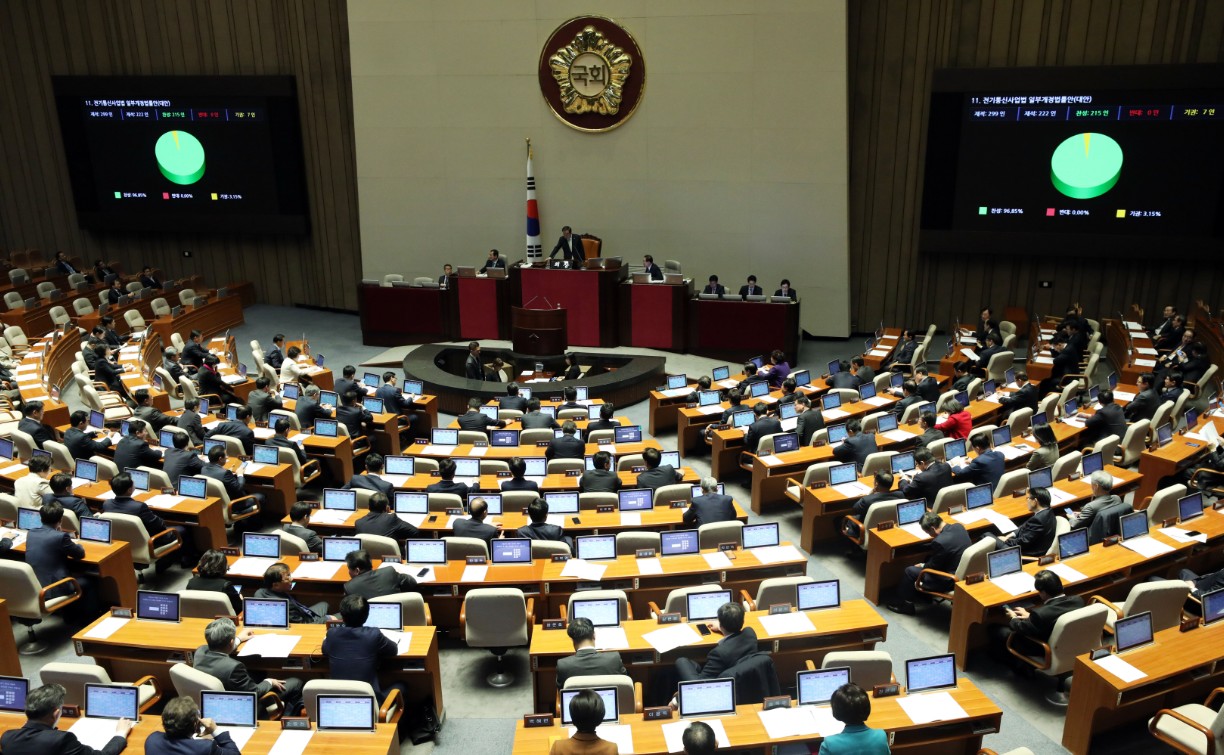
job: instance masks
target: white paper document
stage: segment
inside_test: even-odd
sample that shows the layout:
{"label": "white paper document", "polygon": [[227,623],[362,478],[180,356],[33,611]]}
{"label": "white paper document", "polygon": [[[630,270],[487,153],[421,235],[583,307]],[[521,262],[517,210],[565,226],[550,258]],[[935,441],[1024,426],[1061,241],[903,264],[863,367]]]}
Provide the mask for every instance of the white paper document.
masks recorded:
{"label": "white paper document", "polygon": [[686,719],[666,723],[661,726],[668,752],[673,753],[683,752],[682,738],[685,731],[695,720],[700,720],[707,724],[714,732],[718,748],[730,748],[730,743],[721,719],[717,718],[710,719]]}
{"label": "white paper document", "polygon": [[261,634],[253,637],[242,644],[238,652],[239,657],[256,655],[266,657],[286,658],[291,654],[301,638],[297,635]]}
{"label": "white paper document", "polygon": [[899,429],[895,429],[881,434],[883,437],[896,442],[904,442],[912,439],[918,436],[907,431]]}
{"label": "white paper document", "polygon": [[268,751],[268,755],[303,755],[314,733],[314,730],[286,730],[281,732],[276,741]]}
{"label": "white paper document", "polygon": [[1052,365],[1054,361],[1052,357],[1038,356],[1039,357],[1034,357],[1032,361],[1039,364],[1050,364]]}
{"label": "white paper document", "polygon": [[759,711],[758,715],[770,738],[775,739],[797,736],[817,736],[827,737],[841,732],[845,725],[834,719],[830,708],[825,706],[802,706],[791,708],[777,708],[767,711]]}
{"label": "white paper document", "polygon": [[229,734],[231,739],[240,750],[247,744],[257,730],[257,727],[248,727],[242,726],[226,727],[218,726],[216,730],[217,735],[225,731]]}
{"label": "white paper document", "polygon": [[1070,417],[1064,417],[1063,422],[1068,425],[1080,429],[1084,428],[1087,420],[1083,417],[1077,416],[1072,416]]}
{"label": "white paper document", "polygon": [[915,724],[924,724],[939,721],[949,721],[967,718],[967,713],[947,692],[942,693],[930,693],[898,698],[898,703]]}
{"label": "white paper document", "polygon": [[1132,392],[1117,390],[1113,390],[1115,400],[1131,401],[1135,399],[1137,394]]}
{"label": "white paper document", "polygon": [[623,527],[641,527],[641,514],[637,512],[620,512],[620,525]]}
{"label": "white paper document", "polygon": [[561,572],[561,577],[571,577],[587,581],[600,581],[607,569],[607,565],[593,563],[577,558],[570,558],[565,564]]}
{"label": "white paper document", "polygon": [[26,465],[18,463],[6,466],[0,469],[0,474],[8,476],[27,469]]}
{"label": "white paper document", "polygon": [[725,409],[719,404],[712,404],[707,406],[701,407],[698,409],[699,413],[706,415],[719,414]]}
{"label": "white paper document", "polygon": [[987,509],[974,509],[951,515],[952,519],[962,524],[972,524],[986,518]]}
{"label": "white paper document", "polygon": [[392,629],[380,629],[380,632],[386,637],[396,643],[397,647],[397,654],[400,655],[406,654],[409,650],[411,645],[413,633],[394,630]]}
{"label": "white paper document", "polygon": [[466,565],[460,581],[465,582],[482,582],[486,577],[488,569],[488,565]]}
{"label": "white paper document", "polygon": [[624,627],[595,627],[595,643],[599,650],[613,650],[628,649],[629,645]]}
{"label": "white paper document", "polygon": [[782,463],[782,460],[776,455],[771,454],[759,457],[760,461],[767,466],[771,467]]}
{"label": "white paper document", "polygon": [[84,634],[85,637],[93,639],[106,639],[110,637],[117,631],[128,623],[131,619],[111,616],[105,619]]}
{"label": "white paper document", "polygon": [[421,528],[428,515],[426,514],[418,514],[398,513],[397,517],[416,528]]}
{"label": "white paper document", "polygon": [[329,580],[335,577],[344,562],[320,561],[302,562],[293,570],[292,575],[295,579],[306,579]]}
{"label": "white paper document", "polygon": [[890,354],[892,350],[892,345],[886,348],[881,348],[873,349],[869,354],[875,357],[886,357]]}
{"label": "white paper document", "polygon": [[1024,571],[1019,571],[996,578],[990,579],[995,585],[1009,594],[1009,595],[1016,596],[1028,593],[1034,591],[1034,576]]}
{"label": "white paper document", "polygon": [[751,553],[763,564],[772,564],[806,559],[794,545],[780,545],[778,546],[768,546],[753,548],[746,551]]}
{"label": "white paper document", "polygon": [[168,494],[159,494],[150,498],[145,501],[149,507],[159,509],[172,509],[185,500],[184,498],[176,495]]}
{"label": "white paper document", "polygon": [[739,381],[732,379],[727,379],[716,382],[721,387],[730,389],[736,387],[739,383]]}
{"label": "white paper document", "polygon": [[710,569],[721,569],[730,568],[732,564],[726,553],[722,552],[704,553],[703,557]]}
{"label": "white paper document", "polygon": [[1148,359],[1141,359],[1137,358],[1133,361],[1136,366],[1147,367],[1154,367],[1156,364],[1156,360]]}
{"label": "white paper document", "polygon": [[102,750],[112,737],[116,736],[116,727],[117,721],[113,719],[103,718],[82,717],[72,724],[68,731],[74,734],[81,743],[96,750]]}
{"label": "white paper document", "polygon": [[1076,496],[1073,494],[1062,490],[1056,487],[1049,487],[1047,489],[1050,493],[1053,504],[1059,504],[1073,500]]}
{"label": "white paper document", "polygon": [[1134,352],[1147,356],[1157,356],[1158,352],[1156,349],[1144,347],[1137,347]]}
{"label": "white paper document", "polygon": [[646,576],[659,575],[663,573],[663,566],[660,558],[644,558],[636,560],[639,575]]}
{"label": "white paper document", "polygon": [[433,456],[448,456],[453,452],[456,447],[454,446],[446,446],[426,445],[424,449],[420,452],[422,455]]}
{"label": "white paper document", "polygon": [[1112,654],[1091,662],[1127,683],[1132,682],[1147,676],[1147,674],[1138,669],[1123,659],[1116,655]]}
{"label": "white paper document", "polygon": [[660,654],[665,653],[677,648],[695,644],[701,641],[701,635],[690,624],[681,623],[666,626],[662,628],[645,633],[642,637]]}
{"label": "white paper document", "polygon": [[338,525],[345,524],[352,512],[338,509],[317,509],[311,512],[310,521],[312,523]]}
{"label": "white paper document", "polygon": [[995,450],[999,451],[1006,459],[1013,460],[1021,458],[1031,454],[1033,449],[1028,446],[1003,445],[1001,446],[996,446]]}
{"label": "white paper document", "polygon": [[1058,575],[1064,584],[1077,582],[1086,579],[1086,575],[1068,565],[1061,563],[1047,565],[1046,569],[1053,572]]}
{"label": "white paper document", "polygon": [[923,530],[917,521],[903,525],[899,525],[899,529],[903,530],[920,540],[930,539],[930,535]]}
{"label": "white paper document", "polygon": [[877,395],[863,400],[863,403],[878,407],[887,405],[893,403],[893,399],[890,397]]}
{"label": "white paper document", "polygon": [[760,616],[760,622],[769,637],[810,632],[814,632],[815,628],[811,620],[805,612],[792,612],[784,614],[764,615]]}
{"label": "white paper document", "polygon": [[1174,551],[1173,547],[1154,539],[1150,536],[1143,536],[1123,541],[1121,545],[1146,558],[1151,558]]}
{"label": "white paper document", "polygon": [[486,456],[489,446],[473,446],[468,453],[468,456],[473,457],[482,457]]}
{"label": "white paper document", "polygon": [[231,564],[228,569],[228,573],[241,576],[262,577],[265,572],[269,567],[278,562],[278,560],[273,558],[241,557]]}
{"label": "white paper document", "polygon": [[690,388],[686,386],[673,389],[667,389],[660,392],[663,396],[671,398],[672,397],[677,397],[686,395],[691,392]]}
{"label": "white paper document", "polygon": [[835,409],[822,410],[822,415],[825,420],[837,420],[849,416],[848,412],[844,411],[845,410],[835,408]]}
{"label": "white paper document", "polygon": [[1017,525],[1009,518],[996,511],[987,507],[983,507],[982,512],[982,518],[988,520],[999,530],[1001,534],[1006,535],[1018,529]]}
{"label": "white paper document", "polygon": [[1160,528],[1158,531],[1176,541],[1182,543],[1197,542],[1205,544],[1207,541],[1207,537],[1205,533],[1199,532],[1191,536],[1188,531],[1174,527],[1168,528]]}
{"label": "white paper document", "polygon": [[962,348],[959,353],[963,354],[968,360],[975,362],[979,361],[980,358],[977,353],[973,350],[969,348]]}
{"label": "white paper document", "polygon": [[871,492],[871,488],[861,482],[855,481],[832,486],[833,490],[848,498],[864,496]]}

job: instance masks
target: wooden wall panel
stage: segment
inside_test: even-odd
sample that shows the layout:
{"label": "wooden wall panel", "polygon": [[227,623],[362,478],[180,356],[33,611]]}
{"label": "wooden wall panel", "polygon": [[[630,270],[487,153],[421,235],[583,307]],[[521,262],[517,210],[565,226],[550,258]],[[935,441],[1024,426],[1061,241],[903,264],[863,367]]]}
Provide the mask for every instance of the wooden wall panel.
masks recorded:
{"label": "wooden wall panel", "polygon": [[[1059,312],[1069,301],[1080,300],[1090,316],[1105,315],[1135,301],[1149,310],[1171,302],[1183,308],[1203,297],[1217,310],[1224,309],[1224,262],[1214,265],[1176,264],[1177,249],[1154,249],[1150,260],[1108,260],[1036,257],[1023,259],[998,256],[985,249],[975,255],[923,255],[917,249],[927,108],[932,70],[937,68],[1205,63],[1224,63],[1224,3],[1210,0],[856,0],[849,4],[850,234],[853,327],[864,332],[879,323],[948,326],[955,318],[974,319],[981,304],[1024,306],[1034,313]],[[1054,289],[1037,289],[1038,280],[1054,280]]]}
{"label": "wooden wall panel", "polygon": [[[0,246],[6,249],[41,248],[45,257],[59,248],[90,260],[99,257],[120,259],[129,270],[148,262],[175,277],[199,272],[212,284],[245,279],[255,281],[261,302],[356,309],[356,285],[361,276],[346,0],[134,0],[94,2],[75,0],[6,0],[0,4]],[[311,229],[308,236],[96,233],[77,228],[50,84],[51,75],[287,75],[297,76]],[[193,258],[181,257],[182,250],[192,250]]]}

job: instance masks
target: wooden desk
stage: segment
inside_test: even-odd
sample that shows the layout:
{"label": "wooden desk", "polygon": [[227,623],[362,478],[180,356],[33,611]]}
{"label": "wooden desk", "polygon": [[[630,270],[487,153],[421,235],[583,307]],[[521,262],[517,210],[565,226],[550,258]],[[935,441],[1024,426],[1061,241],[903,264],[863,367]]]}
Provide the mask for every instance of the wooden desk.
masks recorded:
{"label": "wooden desk", "polygon": [[[392,346],[406,344],[430,343],[453,340],[458,337],[458,308],[457,291],[453,288],[389,287],[363,284],[358,286],[358,297],[363,344],[369,345]],[[403,312],[413,312],[413,317],[404,317]],[[452,285],[458,278],[450,278]]]}
{"label": "wooden desk", "polygon": [[50,395],[52,386],[61,389],[70,384],[72,372],[71,367],[82,341],[69,335],[54,341],[53,334],[49,334],[39,339],[30,341],[29,350],[22,358],[14,374],[23,403],[36,400],[44,402],[43,422],[53,427],[68,423],[70,413],[67,404]]}
{"label": "wooden desk", "polygon": [[[884,369],[884,365],[888,363],[901,341],[902,330],[898,328],[886,328],[880,339],[875,343],[871,352],[863,354],[864,363],[878,373]],[[883,354],[872,353],[885,350],[887,352]],[[916,340],[921,342],[920,338]]]}
{"label": "wooden desk", "polygon": [[1117,369],[1119,383],[1136,383],[1140,375],[1153,371],[1154,365],[1137,365],[1135,360],[1155,360],[1155,355],[1135,353],[1132,349],[1155,349],[1154,344],[1145,330],[1131,331],[1122,320],[1109,318],[1101,321],[1108,358]]}
{"label": "wooden desk", "polygon": [[[542,477],[525,478],[537,482],[541,492],[558,492],[577,491],[580,477],[572,477],[566,474],[553,473]],[[431,484],[438,482],[439,478],[429,473],[408,476],[398,488],[411,491],[423,491]],[[478,479],[479,491],[492,493],[501,490],[502,484],[511,478],[490,474],[481,474]],[[637,487],[637,473],[630,471],[622,471],[617,473],[623,487],[628,488]],[[682,467],[683,476],[682,482],[698,484],[701,479],[691,467]],[[384,480],[389,476],[383,474]]]}
{"label": "wooden desk", "polygon": [[[793,680],[796,671],[805,670],[805,660],[813,660],[818,666],[828,652],[847,650],[870,650],[886,639],[888,623],[871,605],[862,600],[846,601],[837,609],[806,612],[816,631],[772,637],[761,624],[760,617],[768,615],[768,609],[745,613],[745,626],[753,629],[757,636],[759,649],[771,654],[780,680]],[[714,632],[694,644],[662,654],[655,650],[643,636],[661,627],[648,616],[622,623],[629,646],[619,650],[629,675],[649,689],[655,673],[661,668],[672,667],[678,657],[688,657],[700,663],[722,637]],[[573,644],[564,630],[538,630],[532,633],[530,651],[535,712],[554,712],[557,690],[556,661],[574,654]]]}
{"label": "wooden desk", "polygon": [[[11,676],[23,676],[20,660],[15,637],[15,626],[12,631],[0,631],[0,675]],[[6,601],[0,597],[0,627],[11,627],[11,620]]]}
{"label": "wooden desk", "polygon": [[[107,618],[108,613],[73,635],[74,648],[79,656],[91,656],[110,673],[113,679],[134,679],[147,674],[157,676],[163,690],[174,690],[168,668],[181,659],[172,656],[179,655],[190,658],[196,649],[205,644],[203,631],[211,620],[187,618],[178,623],[130,620],[105,639],[87,637],[89,631]],[[408,651],[381,665],[384,682],[403,681],[410,689],[409,700],[421,700],[432,694],[440,720],[444,714],[437,631],[434,626],[411,626],[403,629],[413,634]],[[323,624],[292,624],[288,630],[258,629],[257,634],[280,634],[301,636],[289,659],[248,656],[241,659],[249,668],[278,676],[328,677],[327,657],[320,651],[326,629]]]}
{"label": "wooden desk", "polygon": [[619,304],[621,313],[619,339],[623,346],[661,349],[679,352],[684,350],[688,327],[687,319],[688,311],[687,302],[693,295],[693,281],[687,278],[682,284],[668,284],[661,282],[645,284],[635,284],[628,280],[622,282],[619,287]]}
{"label": "wooden desk", "polygon": [[53,325],[49,311],[56,306],[62,306],[71,315],[72,311],[72,301],[76,298],[86,298],[96,303],[98,293],[106,289],[102,285],[94,285],[80,293],[75,292],[67,293],[59,299],[38,299],[34,307],[0,311],[0,320],[5,327],[15,325],[20,326],[26,334],[44,333],[52,329]]}
{"label": "wooden desk", "polygon": [[[160,337],[163,344],[170,344],[172,334],[178,333],[186,340],[192,330],[198,330],[207,338],[231,328],[238,327],[244,323],[241,298],[231,294],[222,299],[210,298],[202,307],[185,307],[184,312],[177,317],[160,317],[151,321],[153,332]],[[210,294],[215,298],[215,292],[205,292]]]}
{"label": "wooden desk", "polygon": [[[403,449],[401,454],[435,459],[450,458],[475,458],[508,460],[515,457],[545,457],[546,445],[490,446],[476,446],[472,444],[460,444],[448,447],[435,447],[428,452],[425,451],[431,445],[427,439],[418,439],[414,444]],[[584,455],[592,455],[602,450],[608,451],[618,458],[625,455],[640,454],[647,448],[655,448],[662,451],[663,447],[655,439],[647,439],[637,443],[599,444],[589,443],[585,444]],[[439,452],[438,449],[449,449],[448,453]],[[478,447],[485,450],[477,451]]]}
{"label": "wooden desk", "polygon": [[[147,323],[155,318],[152,308],[152,303],[155,298],[165,298],[171,307],[180,306],[179,292],[187,288],[204,289],[203,277],[198,275],[185,280],[168,290],[159,291],[156,296],[142,299],[134,298],[129,303],[120,305],[109,305],[105,314],[114,318],[112,326],[120,335],[129,335],[131,329],[125,317],[127,311],[137,311]],[[104,314],[96,311],[76,318],[77,325],[88,333],[92,331],[93,327],[99,325]],[[90,302],[98,308],[97,297],[93,295]],[[165,345],[170,345],[168,340]]]}
{"label": "wooden desk", "polygon": [[[1160,482],[1164,477],[1175,474],[1181,469],[1191,465],[1210,450],[1209,444],[1203,441],[1188,438],[1181,434],[1175,434],[1169,443],[1162,447],[1141,452],[1138,469],[1143,476],[1143,481],[1136,495],[1136,504],[1140,503],[1159,489]],[[1201,416],[1194,429],[1200,429],[1207,423],[1213,423],[1218,433],[1224,426],[1224,420]]]}
{"label": "wooden desk", "polygon": [[[901,707],[897,696],[872,700],[872,712],[866,723],[872,728],[887,730],[893,735],[891,752],[912,755],[934,753],[942,755],[976,755],[984,735],[999,731],[1003,711],[968,679],[960,678],[957,689],[951,691],[952,698],[966,711],[966,719],[920,725],[914,724]],[[736,716],[721,718],[732,750],[773,753],[775,746],[784,742],[821,742],[821,737],[795,737],[777,740],[770,739],[759,717],[760,704],[739,705]],[[621,722],[633,727],[633,750],[640,755],[664,755],[668,753],[661,726],[676,721],[643,721],[642,714],[621,715]],[[527,729],[521,720],[517,723],[513,751],[514,755],[538,755],[549,751],[552,740],[569,735],[557,722],[557,726]]]}
{"label": "wooden desk", "polygon": [[[134,566],[129,545],[123,541],[114,541],[109,544],[105,544],[76,540],[85,549],[85,557],[78,562],[72,562],[97,568],[100,577],[99,590],[104,603],[116,606],[136,606],[137,586]],[[24,557],[26,546],[24,542],[11,551]]]}
{"label": "wooden desk", "polygon": [[792,359],[797,355],[800,335],[799,323],[801,302],[775,304],[771,302],[744,302],[737,296],[719,300],[690,299],[688,317],[689,329],[687,350],[692,353],[716,359],[725,358],[741,362],[756,355],[766,354],[776,348]]}
{"label": "wooden desk", "polygon": [[[508,269],[510,288],[510,307],[529,307],[535,298],[551,306],[567,310],[567,341],[570,346],[618,347],[618,324],[623,313],[619,310],[618,287],[628,274],[628,266],[607,269],[571,270],[514,266]],[[502,322],[509,322],[508,312]]]}
{"label": "wooden desk", "polygon": [[[225,519],[220,498],[210,497],[202,500],[186,498],[171,509],[157,508],[152,509],[168,524],[185,525],[192,528],[196,546],[202,550],[225,547],[228,543],[225,527]],[[109,481],[100,481],[74,489],[73,493],[86,500],[91,509],[101,512],[104,501],[113,497]],[[157,495],[159,491],[134,492],[133,498],[146,502]],[[158,533],[147,533],[151,536]]]}

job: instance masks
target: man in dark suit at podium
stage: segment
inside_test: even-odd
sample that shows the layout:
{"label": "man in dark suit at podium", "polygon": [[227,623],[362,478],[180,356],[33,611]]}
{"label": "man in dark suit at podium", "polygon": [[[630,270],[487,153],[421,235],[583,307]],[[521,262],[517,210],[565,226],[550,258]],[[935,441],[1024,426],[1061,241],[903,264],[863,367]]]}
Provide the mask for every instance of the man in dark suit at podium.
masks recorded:
{"label": "man in dark suit at podium", "polygon": [[505,269],[506,265],[504,259],[500,258],[500,252],[496,249],[492,249],[489,253],[487,262],[478,272],[484,275],[489,268],[496,268]]}
{"label": "man in dark suit at podium", "polygon": [[702,290],[701,294],[715,294],[719,296],[724,296],[726,293],[726,288],[719,283],[719,279],[717,275],[711,275],[709,277],[707,286]]}
{"label": "man in dark suit at podium", "polygon": [[440,288],[447,288],[449,285],[450,279],[453,274],[453,269],[451,264],[445,264],[443,268],[443,274],[439,276],[437,282]]}
{"label": "man in dark suit at podium", "polygon": [[469,379],[484,381],[485,376],[480,357],[481,348],[478,342],[474,341],[469,343],[469,353],[465,365],[465,376]]}
{"label": "man in dark suit at podium", "polygon": [[755,275],[750,275],[747,279],[746,285],[740,287],[739,294],[742,298],[748,296],[759,296],[764,295],[764,289],[757,284],[757,279]]}
{"label": "man in dark suit at podium", "polygon": [[792,288],[789,279],[783,279],[780,283],[780,287],[774,292],[773,296],[787,296],[793,301],[797,301],[797,291]]}
{"label": "man in dark suit at podium", "polygon": [[664,279],[664,274],[661,268],[655,264],[652,255],[645,255],[643,259],[644,265],[644,272],[650,276],[650,280],[655,281],[660,281]]}
{"label": "man in dark suit at podium", "polygon": [[562,252],[562,258],[574,261],[580,263],[585,259],[585,254],[581,238],[572,234],[572,230],[570,226],[564,226],[562,230],[562,235],[550,253],[549,258],[554,258],[558,251]]}

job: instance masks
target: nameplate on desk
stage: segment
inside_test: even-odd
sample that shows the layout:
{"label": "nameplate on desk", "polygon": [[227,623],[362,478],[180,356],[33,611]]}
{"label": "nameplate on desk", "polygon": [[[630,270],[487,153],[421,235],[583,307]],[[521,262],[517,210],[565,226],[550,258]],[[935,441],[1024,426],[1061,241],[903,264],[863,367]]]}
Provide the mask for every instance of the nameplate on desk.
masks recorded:
{"label": "nameplate on desk", "polygon": [[810,489],[817,490],[822,489],[828,487],[828,483],[823,481],[818,481],[810,484]]}
{"label": "nameplate on desk", "polygon": [[874,685],[872,692],[874,698],[880,698],[892,696],[896,696],[900,694],[900,685],[895,683],[888,684]]}
{"label": "nameplate on desk", "polygon": [[718,551],[723,552],[733,552],[739,549],[738,543],[730,542],[718,544]]}
{"label": "nameplate on desk", "polygon": [[635,466],[631,467],[631,472],[636,474],[640,474],[646,471],[646,467],[644,465]]}
{"label": "nameplate on desk", "polygon": [[1178,522],[1178,517],[1170,517],[1162,520],[1162,528],[1169,528],[1175,526]]}
{"label": "nameplate on desk", "polygon": [[532,728],[537,728],[552,727],[554,724],[554,716],[551,714],[524,714],[523,719],[523,725],[525,729]]}
{"label": "nameplate on desk", "polygon": [[713,431],[720,431],[730,429],[732,425],[726,424],[717,424],[712,426]]}
{"label": "nameplate on desk", "polygon": [[896,521],[886,521],[881,523],[876,527],[877,531],[885,531],[893,529],[896,525]]}
{"label": "nameplate on desk", "polygon": [[541,448],[545,448],[550,445],[551,441],[537,441],[535,444],[536,447]]}
{"label": "nameplate on desk", "polygon": [[556,563],[564,563],[569,560],[570,556],[566,554],[551,554],[551,562]]}
{"label": "nameplate on desk", "polygon": [[680,500],[675,500],[671,502],[671,508],[676,509],[680,509],[685,508],[688,504],[688,502],[682,499]]}
{"label": "nameplate on desk", "polygon": [[769,615],[787,614],[791,612],[792,606],[788,603],[784,604],[773,604],[769,606]]}
{"label": "nameplate on desk", "polygon": [[827,445],[827,441],[823,439],[818,439],[812,443],[813,447],[822,447]]}
{"label": "nameplate on desk", "polygon": [[1012,492],[1010,497],[1017,498],[1026,496],[1027,492],[1027,488],[1022,488]]}
{"label": "nameplate on desk", "polygon": [[344,625],[343,620],[337,619],[329,619],[324,622],[325,632],[329,632],[335,627]]}
{"label": "nameplate on desk", "polygon": [[1038,558],[1038,566],[1044,566],[1055,562],[1055,555],[1043,555]]}
{"label": "nameplate on desk", "polygon": [[562,630],[566,628],[566,619],[544,619],[542,623],[544,630]]}
{"label": "nameplate on desk", "polygon": [[509,478],[513,475],[508,471],[499,471],[495,474],[497,478]]}
{"label": "nameplate on desk", "polygon": [[1179,628],[1182,633],[1187,632],[1197,628],[1199,625],[1200,619],[1196,616],[1195,618],[1183,619],[1180,623]]}
{"label": "nameplate on desk", "polygon": [[307,504],[310,509],[321,509],[321,501],[308,501]]}
{"label": "nameplate on desk", "polygon": [[954,515],[962,513],[965,509],[963,505],[955,505],[949,508],[949,515]]}
{"label": "nameplate on desk", "polygon": [[657,623],[661,625],[666,624],[676,624],[681,623],[681,612],[666,612],[658,614]]}
{"label": "nameplate on desk", "polygon": [[1083,475],[1079,472],[1074,472],[1067,478],[1071,481],[1079,480]]}
{"label": "nameplate on desk", "polygon": [[413,445],[428,445],[430,441],[428,438],[418,438],[413,440]]}
{"label": "nameplate on desk", "polygon": [[637,549],[634,556],[639,559],[650,558],[657,557],[656,549],[650,548],[644,549]]}
{"label": "nameplate on desk", "polygon": [[1090,660],[1098,660],[1109,656],[1111,653],[1109,647],[1101,647],[1091,651],[1090,656]]}
{"label": "nameplate on desk", "polygon": [[381,562],[385,564],[388,563],[395,564],[402,563],[402,559],[397,556],[385,556],[381,558]]}
{"label": "nameplate on desk", "polygon": [[983,582],[985,578],[985,572],[976,572],[966,575],[964,580],[966,585],[974,585]]}
{"label": "nameplate on desk", "polygon": [[691,409],[695,409],[699,407],[699,403],[686,403],[684,408]]}
{"label": "nameplate on desk", "polygon": [[582,476],[583,472],[582,470],[571,469],[566,471],[565,476],[568,477],[578,477]]}
{"label": "nameplate on desk", "polygon": [[68,718],[79,718],[81,715],[81,708],[77,705],[63,704],[61,707],[61,716]]}
{"label": "nameplate on desk", "polygon": [[1105,537],[1102,542],[1103,547],[1107,547],[1117,545],[1120,541],[1120,535],[1112,535],[1111,536]]}
{"label": "nameplate on desk", "polygon": [[1224,496],[1216,501],[1213,505],[1213,510],[1219,510],[1224,509]]}
{"label": "nameplate on desk", "polygon": [[283,669],[302,670],[306,668],[307,659],[303,658],[298,658],[288,657],[283,660],[282,667]]}
{"label": "nameplate on desk", "polygon": [[599,438],[596,443],[598,445],[612,445],[615,439],[609,438]]}
{"label": "nameplate on desk", "polygon": [[300,562],[305,562],[320,561],[320,554],[312,553],[301,553],[298,557]]}
{"label": "nameplate on desk", "polygon": [[483,556],[466,556],[466,565],[485,565],[487,562],[487,558]]}
{"label": "nameplate on desk", "polygon": [[486,441],[477,441],[472,444],[474,448],[475,447],[488,447],[490,442]]}
{"label": "nameplate on desk", "polygon": [[111,609],[111,616],[117,618],[124,618],[129,619],[133,618],[133,609],[125,607],[115,607]]}
{"label": "nameplate on desk", "polygon": [[462,507],[452,507],[445,509],[444,513],[449,516],[460,516],[464,513]]}
{"label": "nameplate on desk", "polygon": [[616,505],[606,504],[600,504],[596,506],[596,513],[611,513],[616,510]]}
{"label": "nameplate on desk", "polygon": [[441,473],[437,470],[432,470],[429,474],[430,477],[436,478],[440,478]]}
{"label": "nameplate on desk", "polygon": [[300,716],[285,716],[280,719],[282,730],[311,730],[311,724],[308,717]]}
{"label": "nameplate on desk", "polygon": [[652,708],[645,708],[643,711],[643,721],[665,720],[669,720],[673,718],[673,710],[669,707],[656,707]]}
{"label": "nameplate on desk", "polygon": [[241,555],[239,548],[226,546],[218,549],[223,555],[236,557]]}
{"label": "nameplate on desk", "polygon": [[781,708],[791,708],[792,699],[787,695],[781,695],[779,696],[769,696],[763,698],[762,710],[771,710]]}

